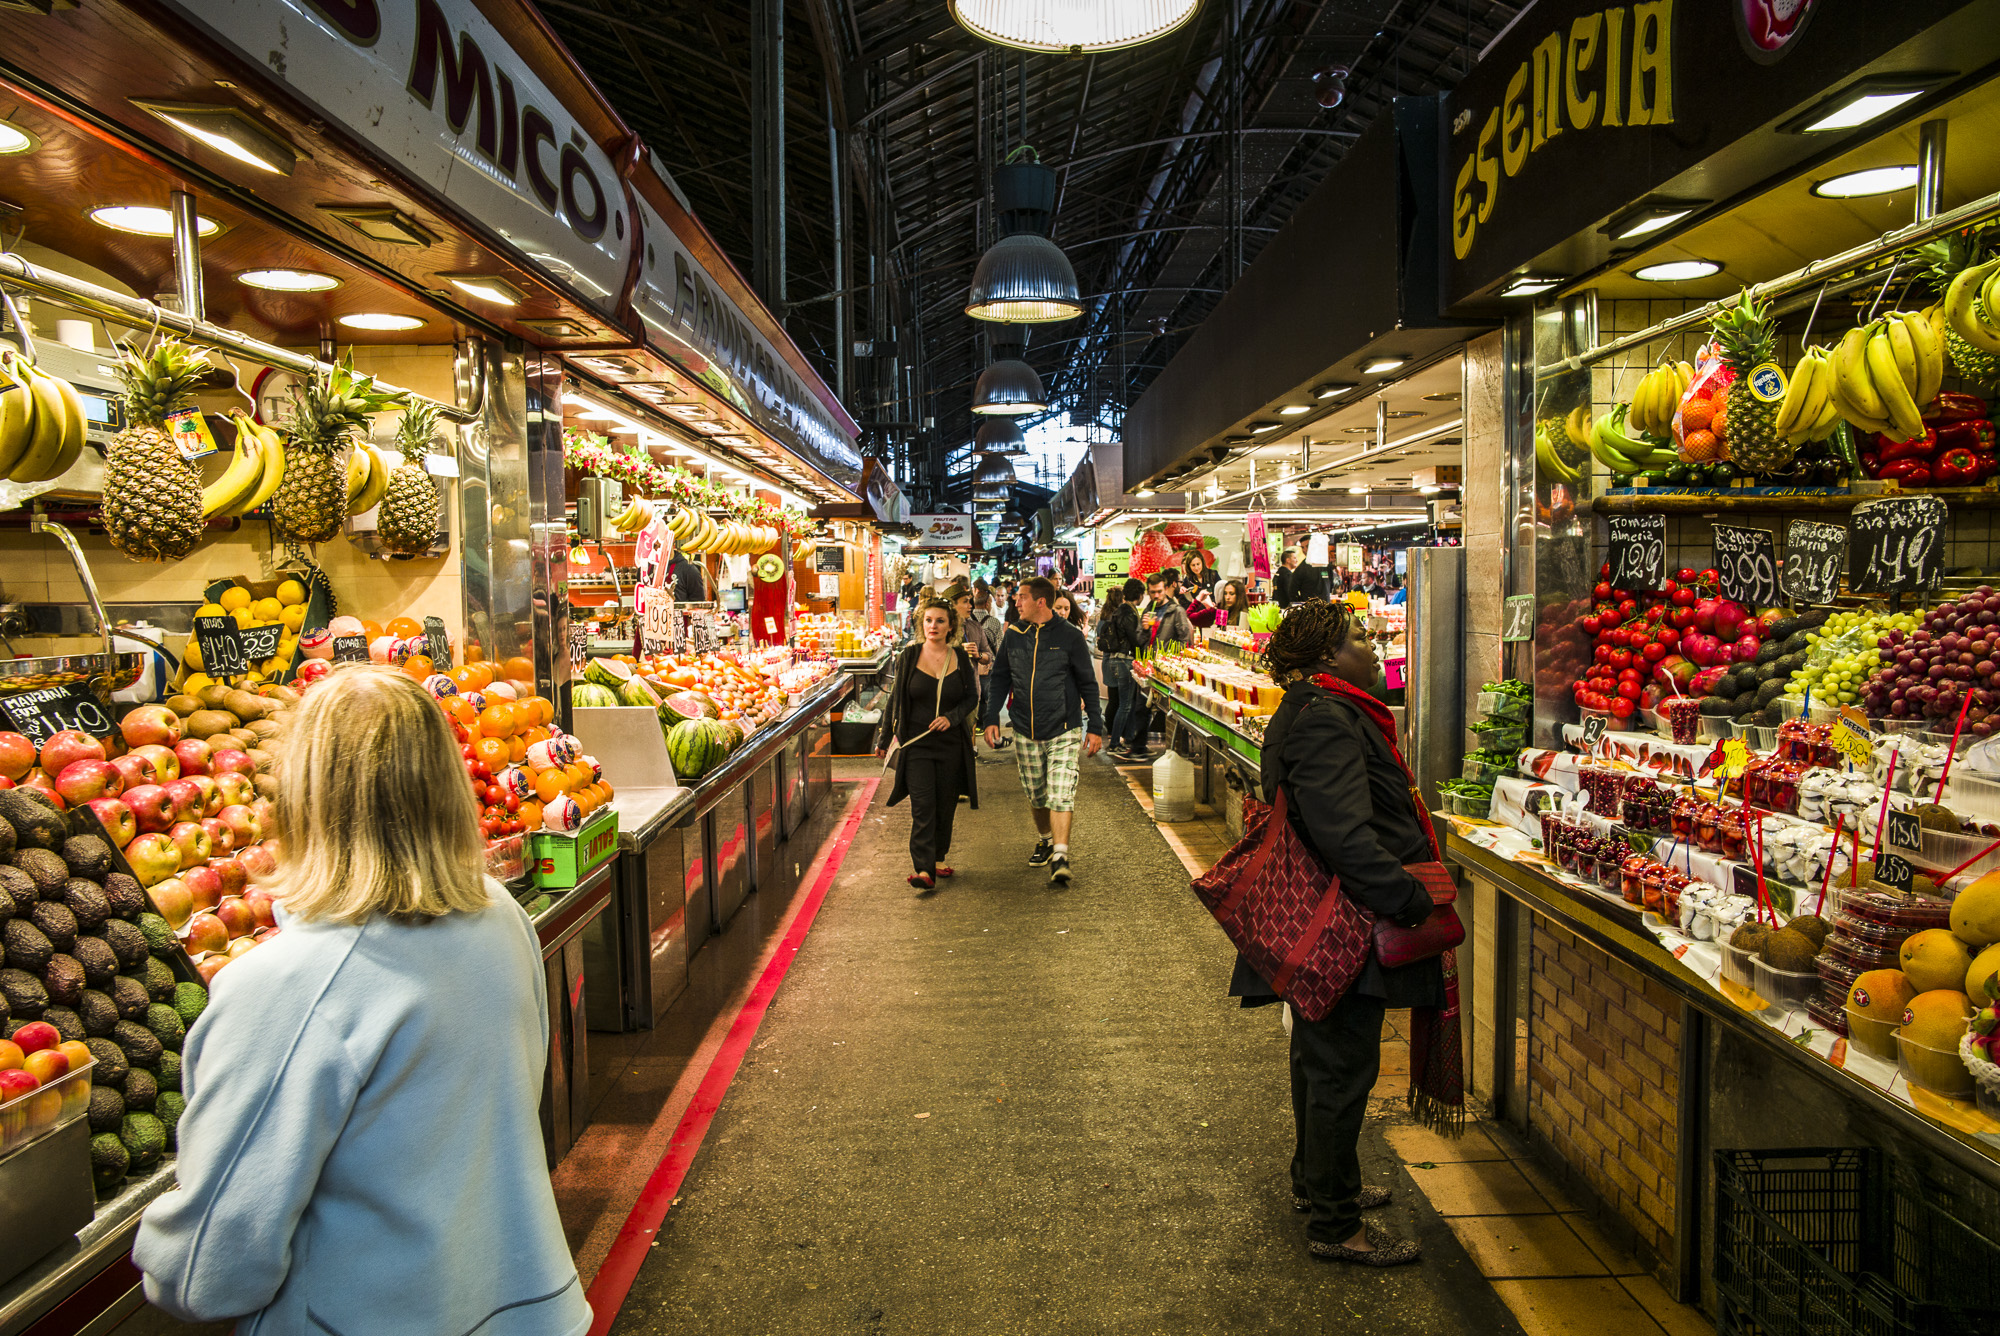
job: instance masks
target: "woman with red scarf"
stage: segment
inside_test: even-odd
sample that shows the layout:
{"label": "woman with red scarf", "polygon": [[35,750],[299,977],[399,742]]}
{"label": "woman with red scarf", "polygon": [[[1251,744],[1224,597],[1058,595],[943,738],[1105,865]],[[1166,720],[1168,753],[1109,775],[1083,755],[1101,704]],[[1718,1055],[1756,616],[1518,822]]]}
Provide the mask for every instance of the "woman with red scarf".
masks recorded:
{"label": "woman with red scarf", "polygon": [[[1414,928],[1431,915],[1432,897],[1404,865],[1438,859],[1434,834],[1395,741],[1394,719],[1373,693],[1383,684],[1380,663],[1346,604],[1312,601],[1292,607],[1264,651],[1265,667],[1287,692],[1265,731],[1261,784],[1268,800],[1285,788],[1291,822],[1337,880],[1338,890],[1378,917]],[[1319,1021],[1294,1014],[1289,1058],[1297,1139],[1290,1172],[1295,1210],[1308,1214],[1308,1250],[1317,1258],[1389,1267],[1419,1260],[1419,1246],[1362,1224],[1362,1212],[1387,1204],[1389,1188],[1363,1184],[1357,1144],[1369,1094],[1378,1077],[1384,1010],[1413,1008],[1411,1108],[1421,1120],[1448,1132],[1463,1124],[1454,960],[1450,953],[1395,969],[1383,968],[1372,953],[1348,993]],[[1276,1002],[1275,991],[1239,957],[1230,990],[1246,1007]]]}

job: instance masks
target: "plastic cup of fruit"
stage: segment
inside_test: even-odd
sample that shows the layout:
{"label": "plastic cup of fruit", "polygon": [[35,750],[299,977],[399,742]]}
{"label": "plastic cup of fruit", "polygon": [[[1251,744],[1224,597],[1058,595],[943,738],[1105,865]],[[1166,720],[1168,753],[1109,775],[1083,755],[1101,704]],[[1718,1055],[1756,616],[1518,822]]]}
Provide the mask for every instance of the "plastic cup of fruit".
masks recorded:
{"label": "plastic cup of fruit", "polygon": [[1691,745],[1699,741],[1699,700],[1685,697],[1674,697],[1663,702],[1661,708],[1668,721],[1673,742],[1677,744]]}
{"label": "plastic cup of fruit", "polygon": [[1896,1032],[1900,1070],[1909,1084],[1949,1098],[1968,1099],[1974,1095],[1974,1081],[1955,1045],[1944,1051],[1920,1043],[1899,1031]]}

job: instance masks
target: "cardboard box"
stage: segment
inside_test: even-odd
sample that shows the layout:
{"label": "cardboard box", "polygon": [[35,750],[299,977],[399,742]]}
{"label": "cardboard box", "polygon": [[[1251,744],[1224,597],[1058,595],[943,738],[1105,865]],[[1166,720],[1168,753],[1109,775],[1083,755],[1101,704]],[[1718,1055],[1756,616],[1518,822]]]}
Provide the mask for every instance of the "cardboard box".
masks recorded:
{"label": "cardboard box", "polygon": [[572,836],[543,830],[532,833],[531,872],[535,886],[546,889],[573,887],[616,854],[618,849],[618,815],[614,806],[606,806],[593,816]]}

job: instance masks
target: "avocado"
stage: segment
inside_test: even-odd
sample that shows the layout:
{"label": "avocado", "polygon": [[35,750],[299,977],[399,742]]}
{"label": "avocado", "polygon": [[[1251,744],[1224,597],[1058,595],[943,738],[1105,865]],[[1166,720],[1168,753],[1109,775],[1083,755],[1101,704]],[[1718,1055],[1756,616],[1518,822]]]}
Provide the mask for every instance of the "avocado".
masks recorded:
{"label": "avocado", "polygon": [[[68,869],[59,856],[44,847],[25,847],[17,849],[8,857],[10,864],[28,876],[35,886],[38,899],[54,898],[69,878]],[[0,790],[1,796],[16,790]]]}
{"label": "avocado", "polygon": [[124,1181],[130,1166],[130,1154],[116,1132],[104,1132],[93,1137],[90,1146],[92,1174],[96,1189],[101,1193],[107,1193],[116,1189]]}
{"label": "avocado", "polygon": [[100,887],[94,882],[81,877],[73,877],[66,882],[61,894],[62,904],[70,910],[81,932],[96,931],[111,916],[108,901]]}
{"label": "avocado", "polygon": [[1782,652],[1784,656],[1799,655],[1804,655],[1810,650],[1812,642],[1808,638],[1810,633],[1802,630],[1784,639],[1782,643]]}
{"label": "avocado", "polygon": [[11,895],[4,886],[0,886],[0,922],[15,917],[16,907]]}
{"label": "avocado", "polygon": [[100,938],[80,935],[71,953],[83,967],[86,987],[104,990],[117,973],[116,956]]}
{"label": "avocado", "polygon": [[115,1132],[120,1128],[126,1109],[126,1103],[119,1090],[107,1085],[94,1085],[91,1091],[87,1117],[92,1132]]}
{"label": "avocado", "polygon": [[133,972],[132,977],[140,979],[144,984],[152,1001],[159,1002],[171,1002],[176,986],[176,981],[172,971],[160,957],[151,955],[141,970]]}
{"label": "avocado", "polygon": [[0,948],[4,948],[5,966],[37,975],[45,968],[55,949],[46,935],[30,919],[18,917],[6,920],[0,927]]}
{"label": "avocado", "polygon": [[0,815],[15,833],[19,847],[52,850],[59,847],[67,835],[65,823],[60,813],[31,795],[35,791],[25,786],[0,790]]}
{"label": "avocado", "polygon": [[123,1122],[119,1138],[131,1156],[131,1164],[133,1169],[147,1169],[159,1162],[165,1151],[165,1129],[157,1117],[146,1112],[128,1112]]}
{"label": "avocado", "polygon": [[128,920],[135,920],[141,915],[151,911],[152,906],[144,890],[132,876],[119,872],[112,872],[103,879],[102,888],[114,916]]}
{"label": "avocado", "polygon": [[132,1021],[143,1021],[151,1001],[150,996],[144,984],[133,978],[121,975],[113,980],[109,995],[116,1007],[120,1019]]}
{"label": "avocado", "polygon": [[1766,640],[1761,644],[1754,661],[1757,665],[1766,665],[1781,657],[1783,652],[1781,643],[1776,640]]}
{"label": "avocado", "polygon": [[1759,698],[1758,692],[1754,687],[1737,694],[1732,703],[1732,715],[1739,716],[1751,713],[1761,708],[1763,703]]}
{"label": "avocado", "polygon": [[162,1092],[179,1092],[181,1088],[182,1065],[183,1060],[180,1054],[175,1052],[164,1052],[155,1071],[156,1082]]}
{"label": "avocado", "polygon": [[117,1006],[107,992],[86,988],[78,1004],[78,1011],[84,1025],[86,1036],[98,1038],[105,1038],[111,1035],[119,1021]]}
{"label": "avocado", "polygon": [[186,1029],[176,1009],[164,1003],[153,1003],[147,1009],[144,1020],[145,1025],[155,1036],[165,1050],[179,1052],[185,1037]]}
{"label": "avocado", "polygon": [[120,1048],[108,1038],[94,1037],[84,1040],[96,1061],[96,1065],[92,1070],[93,1085],[105,1085],[122,1088],[125,1076],[129,1070],[129,1063]]}
{"label": "avocado", "polygon": [[172,1150],[177,1149],[177,1127],[185,1108],[186,1100],[180,1093],[173,1091],[161,1091],[157,1098],[154,1112],[165,1128],[168,1148]]}
{"label": "avocado", "polygon": [[136,926],[147,941],[149,952],[162,953],[170,951],[176,939],[171,927],[163,917],[156,913],[149,911],[140,915],[135,921]]}
{"label": "avocado", "polygon": [[183,982],[175,986],[172,999],[172,1004],[184,1025],[190,1027],[205,1009],[208,1002],[208,991],[199,983]]}
{"label": "avocado", "polygon": [[1774,667],[1778,670],[1787,678],[1795,674],[1806,665],[1806,657],[1803,653],[1793,654],[1789,653],[1775,662]]}
{"label": "avocado", "polygon": [[111,848],[104,839],[96,835],[86,834],[68,837],[62,844],[60,854],[73,876],[99,882],[111,871],[113,865]]}
{"label": "avocado", "polygon": [[1764,632],[1766,644],[1782,642],[1808,628],[1799,616],[1794,615],[1778,619]]}
{"label": "avocado", "polygon": [[122,919],[114,918],[107,920],[99,933],[112,949],[119,962],[121,969],[127,970],[141,967],[149,954],[146,938],[135,925]]}
{"label": "avocado", "polygon": [[143,1068],[129,1071],[123,1086],[123,1098],[127,1109],[152,1110],[158,1091],[154,1076]]}
{"label": "avocado", "polygon": [[73,948],[77,935],[77,922],[74,914],[66,905],[52,899],[44,898],[28,912],[27,919],[42,931],[56,951],[67,953]]}
{"label": "avocado", "polygon": [[44,985],[52,1004],[74,1009],[86,985],[83,966],[76,958],[67,954],[57,953],[52,955],[42,974]]}
{"label": "avocado", "polygon": [[18,845],[18,838],[11,825],[4,820],[0,818],[0,858],[10,854]]}
{"label": "avocado", "polygon": [[1764,683],[1757,689],[1757,697],[1760,707],[1767,707],[1784,694],[1786,684],[1783,679],[1775,678]]}
{"label": "avocado", "polygon": [[133,1021],[120,1020],[114,1027],[110,1037],[122,1049],[131,1065],[150,1069],[155,1066],[164,1050],[157,1037],[144,1027]]}
{"label": "avocado", "polygon": [[1699,713],[1704,716],[1726,718],[1732,714],[1733,704],[1731,700],[1722,697],[1710,696],[1703,699],[1699,706]]}
{"label": "avocado", "polygon": [[24,872],[10,864],[0,864],[0,889],[4,889],[15,906],[15,913],[25,913],[28,908],[39,900],[40,894],[35,882]]}
{"label": "avocado", "polygon": [[[37,1019],[48,1004],[46,990],[37,976],[16,967],[0,968],[0,996],[4,996],[12,1019],[22,1021]],[[8,927],[19,920],[8,920]]]}
{"label": "avocado", "polygon": [[87,1037],[78,1014],[70,1008],[57,1005],[49,1005],[44,1011],[40,1019],[56,1028],[63,1042],[81,1041]]}

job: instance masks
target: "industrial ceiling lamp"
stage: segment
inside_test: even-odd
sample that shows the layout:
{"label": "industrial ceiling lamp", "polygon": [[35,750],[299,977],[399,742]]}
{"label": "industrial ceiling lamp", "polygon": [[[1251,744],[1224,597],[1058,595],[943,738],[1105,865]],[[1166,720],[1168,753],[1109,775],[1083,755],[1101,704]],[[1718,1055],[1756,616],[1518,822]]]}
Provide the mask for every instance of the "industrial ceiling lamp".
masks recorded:
{"label": "industrial ceiling lamp", "polygon": [[1006,418],[992,417],[979,426],[973,439],[973,444],[978,450],[989,454],[1008,456],[1021,456],[1027,453],[1025,436],[1018,424]]}
{"label": "industrial ceiling lamp", "polygon": [[1024,344],[994,344],[996,359],[981,374],[975,386],[971,412],[982,415],[1019,416],[1044,412],[1047,408],[1045,392],[1036,371],[1021,358]]}
{"label": "industrial ceiling lamp", "polygon": [[1000,45],[1039,52],[1077,54],[1136,46],[1165,36],[1186,23],[1197,12],[1200,0],[947,0],[953,19],[977,36]]}
{"label": "industrial ceiling lamp", "polygon": [[995,453],[982,453],[978,459],[975,474],[975,484],[979,487],[1011,487],[1018,480],[1015,468],[1008,458]]}
{"label": "industrial ceiling lamp", "polygon": [[974,273],[965,313],[977,319],[1021,324],[1065,321],[1083,313],[1075,272],[1061,249],[1047,237],[1056,195],[1056,173],[1038,162],[1031,147],[1023,146],[1012,155],[1017,159],[995,169],[993,191],[996,223],[1001,238],[983,255]]}

